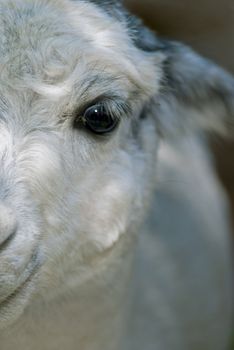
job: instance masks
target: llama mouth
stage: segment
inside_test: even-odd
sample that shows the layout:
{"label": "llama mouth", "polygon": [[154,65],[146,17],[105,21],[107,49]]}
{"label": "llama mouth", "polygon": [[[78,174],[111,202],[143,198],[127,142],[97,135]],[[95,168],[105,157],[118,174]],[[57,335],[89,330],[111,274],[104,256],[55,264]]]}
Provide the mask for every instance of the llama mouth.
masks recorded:
{"label": "llama mouth", "polygon": [[5,250],[14,238],[16,234],[16,231],[13,231],[5,240],[1,242],[0,247],[0,253]]}
{"label": "llama mouth", "polygon": [[34,260],[36,262],[35,263],[26,279],[10,294],[1,302],[0,303],[0,316],[5,314],[5,312],[8,312],[9,308],[14,308],[12,307],[17,306],[18,303],[23,304],[25,304],[31,295],[33,291],[33,283],[35,276],[36,276],[41,265],[38,258],[38,254],[36,254],[30,262],[31,265]]}

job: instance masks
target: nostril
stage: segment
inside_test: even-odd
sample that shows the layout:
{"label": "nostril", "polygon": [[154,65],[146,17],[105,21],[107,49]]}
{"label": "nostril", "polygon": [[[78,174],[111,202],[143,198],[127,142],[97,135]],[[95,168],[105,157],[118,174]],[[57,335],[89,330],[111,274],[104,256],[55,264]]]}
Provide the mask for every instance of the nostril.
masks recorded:
{"label": "nostril", "polygon": [[0,245],[6,241],[9,237],[15,233],[17,227],[17,223],[16,218],[14,214],[12,209],[8,207],[3,204],[0,204]]}

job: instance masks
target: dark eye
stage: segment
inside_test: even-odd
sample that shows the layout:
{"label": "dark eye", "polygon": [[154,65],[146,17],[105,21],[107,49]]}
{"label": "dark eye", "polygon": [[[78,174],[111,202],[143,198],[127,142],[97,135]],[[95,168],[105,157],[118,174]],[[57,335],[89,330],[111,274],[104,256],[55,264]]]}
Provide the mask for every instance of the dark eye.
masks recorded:
{"label": "dark eye", "polygon": [[111,132],[115,129],[118,124],[118,118],[113,116],[111,112],[106,110],[106,108],[102,105],[96,105],[87,109],[81,119],[84,126],[91,131],[96,134],[106,134]]}

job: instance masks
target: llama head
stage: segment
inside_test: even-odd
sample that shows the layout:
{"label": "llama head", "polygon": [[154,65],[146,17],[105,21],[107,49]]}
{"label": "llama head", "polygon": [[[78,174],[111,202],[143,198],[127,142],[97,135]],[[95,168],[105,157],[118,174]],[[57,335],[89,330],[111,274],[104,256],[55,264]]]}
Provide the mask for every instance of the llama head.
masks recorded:
{"label": "llama head", "polygon": [[130,236],[142,219],[154,185],[155,165],[159,138],[163,135],[176,134],[199,127],[221,131],[233,113],[234,84],[230,76],[209,62],[204,60],[182,45],[159,39],[126,12],[119,3],[100,1],[40,0],[35,2],[3,0],[0,5],[0,168],[0,197],[1,201],[0,224],[0,327],[19,317],[35,289],[40,297],[53,296],[58,292],[57,286],[63,284],[64,288],[81,283],[93,273],[96,265],[105,264],[106,252],[111,251],[122,237]]}

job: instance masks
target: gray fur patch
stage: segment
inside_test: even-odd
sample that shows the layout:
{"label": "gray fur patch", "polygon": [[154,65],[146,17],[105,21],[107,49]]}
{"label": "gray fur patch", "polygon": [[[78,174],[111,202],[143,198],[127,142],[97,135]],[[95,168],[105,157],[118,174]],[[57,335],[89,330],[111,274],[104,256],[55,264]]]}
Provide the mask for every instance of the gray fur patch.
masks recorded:
{"label": "gray fur patch", "polygon": [[[126,11],[123,6],[122,3],[122,1],[110,0],[84,0],[86,2],[89,2],[95,4],[111,16],[115,18],[120,21],[124,21],[124,19]],[[80,0],[80,1],[84,1],[82,0]]]}
{"label": "gray fur patch", "polygon": [[86,0],[89,2],[93,3],[98,6],[108,14],[124,24],[128,28],[130,36],[136,47],[144,51],[150,52],[159,50],[161,47],[160,41],[156,39],[155,34],[148,28],[144,26],[142,20],[128,12],[124,6],[121,0],[117,1],[113,0]]}

